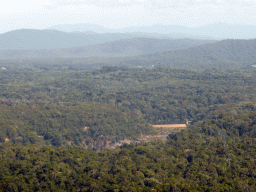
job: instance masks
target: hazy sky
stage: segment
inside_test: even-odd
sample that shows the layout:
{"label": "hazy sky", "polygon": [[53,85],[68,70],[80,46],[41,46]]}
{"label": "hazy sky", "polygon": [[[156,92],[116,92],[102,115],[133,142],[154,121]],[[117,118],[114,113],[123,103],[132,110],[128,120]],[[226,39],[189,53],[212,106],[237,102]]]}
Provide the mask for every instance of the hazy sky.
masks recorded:
{"label": "hazy sky", "polygon": [[195,27],[212,23],[221,22],[232,24],[237,24],[256,25],[256,0],[197,0],[115,0],[21,0],[8,0],[1,3],[0,12],[0,20],[1,24],[0,33],[6,32],[15,29],[26,28],[43,29],[58,24],[64,24],[87,23],[97,24],[112,28],[118,28],[130,26],[161,24],[167,25],[169,24],[182,25],[190,27]]}

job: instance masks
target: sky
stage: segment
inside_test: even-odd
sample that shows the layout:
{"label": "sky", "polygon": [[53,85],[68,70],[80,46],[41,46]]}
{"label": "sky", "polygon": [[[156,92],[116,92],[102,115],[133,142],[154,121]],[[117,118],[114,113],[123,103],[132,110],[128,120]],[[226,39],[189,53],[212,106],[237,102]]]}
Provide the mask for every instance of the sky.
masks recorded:
{"label": "sky", "polygon": [[0,22],[1,24],[0,33],[23,28],[42,29],[55,25],[62,24],[70,24],[85,23],[96,24],[111,28],[120,28],[134,26],[147,26],[159,24],[164,25],[180,25],[190,27],[197,27],[209,24],[222,22],[223,23],[233,24],[256,25],[256,0],[157,0],[159,1],[151,0],[35,0],[8,0],[1,3],[0,12]]}

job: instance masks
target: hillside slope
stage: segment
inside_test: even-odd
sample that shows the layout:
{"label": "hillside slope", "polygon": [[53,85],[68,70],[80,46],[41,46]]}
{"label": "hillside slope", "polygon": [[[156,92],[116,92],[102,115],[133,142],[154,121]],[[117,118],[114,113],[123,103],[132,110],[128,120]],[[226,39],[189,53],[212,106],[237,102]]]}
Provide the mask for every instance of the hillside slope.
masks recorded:
{"label": "hillside slope", "polygon": [[76,47],[65,49],[54,49],[32,50],[10,50],[0,51],[0,58],[8,59],[9,58],[75,58],[98,57],[115,57],[134,56],[153,53],[157,52],[178,50],[201,45],[208,43],[212,43],[217,41],[205,40],[179,39],[173,40],[165,39],[143,38],[135,38],[133,39],[123,39],[105,43],[101,44]]}
{"label": "hillside slope", "polygon": [[195,47],[190,48],[185,50],[180,50],[169,52],[165,52],[152,54],[144,56],[135,57],[127,59],[122,65],[131,66],[138,66],[151,67],[153,64],[157,67],[162,67],[164,66],[180,68],[190,68],[194,69],[218,67],[226,68],[233,67],[242,67],[250,65],[256,63],[256,38],[251,40],[225,40],[213,43],[214,44],[207,44]]}

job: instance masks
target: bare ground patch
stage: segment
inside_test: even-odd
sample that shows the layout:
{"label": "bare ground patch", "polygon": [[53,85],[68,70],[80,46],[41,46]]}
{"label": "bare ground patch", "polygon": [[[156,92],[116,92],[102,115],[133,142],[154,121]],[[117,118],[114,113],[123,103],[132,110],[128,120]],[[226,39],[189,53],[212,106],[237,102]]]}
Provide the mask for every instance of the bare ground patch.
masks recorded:
{"label": "bare ground patch", "polygon": [[156,128],[154,129],[158,131],[156,132],[160,132],[168,134],[175,132],[180,132],[182,130],[187,128],[187,125],[185,124],[167,124],[165,125],[152,125],[153,128]]}
{"label": "bare ground patch", "polygon": [[151,125],[156,129],[157,133],[156,135],[141,135],[138,139],[134,140],[129,140],[127,139],[121,140],[111,145],[107,145],[106,148],[113,149],[117,149],[115,148],[119,147],[124,144],[132,144],[130,143],[137,144],[143,142],[160,141],[164,142],[167,140],[167,136],[172,133],[179,132],[182,130],[187,128],[187,125],[185,124],[169,124],[165,125]]}
{"label": "bare ground patch", "polygon": [[89,128],[88,126],[85,126],[83,130],[84,131],[86,132]]}
{"label": "bare ground patch", "polygon": [[185,124],[168,124],[164,125],[151,125],[155,128],[185,128],[188,126]]}
{"label": "bare ground patch", "polygon": [[111,145],[106,146],[106,148],[111,149],[117,149],[115,148],[119,147],[124,144],[132,144],[130,143],[137,144],[143,142],[160,141],[166,141],[167,139],[168,138],[164,135],[159,134],[157,135],[143,135],[137,139],[135,140],[129,140],[127,139],[121,140]]}
{"label": "bare ground patch", "polygon": [[[97,150],[98,152],[105,148],[110,149],[115,149],[123,145],[124,144],[136,144],[144,142],[160,141],[163,142],[167,141],[167,139],[168,135],[172,133],[179,132],[182,130],[187,128],[187,125],[185,124],[168,124],[164,125],[152,125],[155,130],[156,130],[156,134],[150,135],[142,135],[138,138],[134,140],[127,139],[116,141],[118,142],[112,143],[111,142],[111,141],[102,139],[95,141],[90,141],[88,145],[88,142],[86,145],[86,140],[84,139],[82,143],[83,146],[87,148],[92,148],[100,144],[98,143],[102,143],[101,144],[102,149],[99,149]],[[85,132],[90,128],[86,126],[83,129]],[[103,139],[103,135],[99,137]],[[70,142],[70,146],[74,144]]]}

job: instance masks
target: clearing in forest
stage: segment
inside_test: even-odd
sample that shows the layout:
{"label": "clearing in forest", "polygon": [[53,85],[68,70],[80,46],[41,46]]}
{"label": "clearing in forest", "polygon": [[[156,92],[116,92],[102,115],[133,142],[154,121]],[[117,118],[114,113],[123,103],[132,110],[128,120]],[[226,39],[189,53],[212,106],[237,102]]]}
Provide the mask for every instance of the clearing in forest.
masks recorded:
{"label": "clearing in forest", "polygon": [[166,124],[164,125],[152,125],[154,129],[155,128],[160,128],[171,131],[172,130],[177,130],[175,129],[181,130],[187,128],[187,125],[185,124]]}
{"label": "clearing in forest", "polygon": [[185,124],[167,124],[163,125],[151,125],[155,128],[185,128],[188,126]]}

